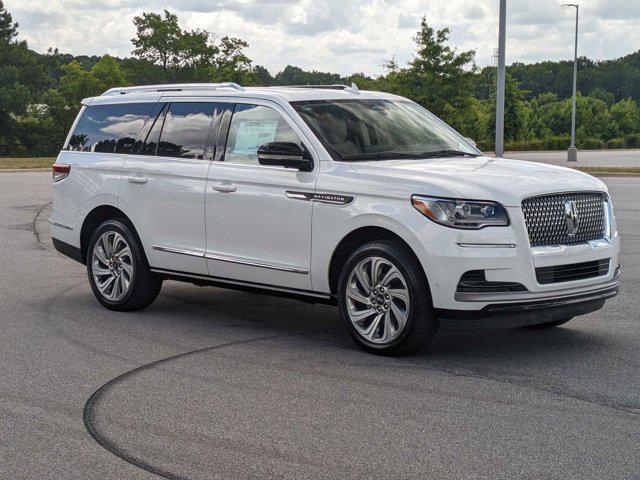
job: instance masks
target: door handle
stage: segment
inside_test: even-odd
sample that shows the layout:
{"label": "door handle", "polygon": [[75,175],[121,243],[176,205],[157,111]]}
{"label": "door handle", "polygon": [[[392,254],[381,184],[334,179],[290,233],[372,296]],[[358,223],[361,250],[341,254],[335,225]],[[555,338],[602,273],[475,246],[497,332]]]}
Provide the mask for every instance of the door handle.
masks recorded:
{"label": "door handle", "polygon": [[217,183],[213,183],[212,185],[212,189],[220,192],[227,193],[234,192],[237,190],[237,186],[233,184]]}
{"label": "door handle", "polygon": [[130,176],[132,177],[128,177],[128,181],[135,184],[143,184],[148,182],[148,178],[147,177],[137,176]]}

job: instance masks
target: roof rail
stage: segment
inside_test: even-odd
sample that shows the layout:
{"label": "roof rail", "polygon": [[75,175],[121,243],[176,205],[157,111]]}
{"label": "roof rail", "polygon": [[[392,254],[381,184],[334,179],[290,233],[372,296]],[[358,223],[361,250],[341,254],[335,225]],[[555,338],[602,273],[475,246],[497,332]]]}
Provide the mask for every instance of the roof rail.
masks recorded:
{"label": "roof rail", "polygon": [[300,88],[319,89],[342,90],[347,91],[354,94],[359,94],[360,92],[356,84],[352,82],[351,87],[343,84],[319,85],[289,85],[285,87],[290,88]]}
{"label": "roof rail", "polygon": [[238,91],[244,91],[244,88],[239,84],[231,82],[226,82],[222,83],[201,83],[179,84],[167,84],[127,87],[118,87],[112,88],[104,92],[101,96],[123,95],[133,93],[156,92],[170,92],[193,91],[218,90],[221,89],[230,89]]}

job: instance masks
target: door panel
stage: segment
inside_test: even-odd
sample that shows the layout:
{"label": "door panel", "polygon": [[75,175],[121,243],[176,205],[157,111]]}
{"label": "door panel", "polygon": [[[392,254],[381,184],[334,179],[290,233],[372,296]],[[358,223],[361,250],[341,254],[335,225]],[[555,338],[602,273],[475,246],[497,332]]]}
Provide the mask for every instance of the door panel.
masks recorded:
{"label": "door panel", "polygon": [[206,194],[207,265],[212,276],[305,290],[312,290],[309,270],[310,266],[312,202],[288,197],[287,190],[313,192],[316,172],[302,172],[291,169],[258,165],[255,153],[260,142],[277,141],[300,141],[301,133],[294,124],[286,121],[278,109],[261,105],[271,111],[251,110],[251,106],[245,105],[237,109],[231,119],[223,161],[214,161],[209,172]]}
{"label": "door panel", "polygon": [[222,111],[218,104],[190,100],[185,102],[171,102],[158,117],[138,149],[140,154],[127,156],[119,191],[119,200],[127,212],[135,212],[132,219],[138,231],[151,267],[202,274],[208,273],[204,256],[206,246],[204,220],[204,207],[207,176],[212,156],[207,146],[211,141],[212,126]]}
{"label": "door panel", "polygon": [[165,157],[128,156],[124,168],[119,193],[119,201],[123,203],[123,210],[135,213],[136,218],[132,218],[143,244],[149,263],[153,267],[204,274],[208,272],[203,258],[205,249],[204,208],[204,195],[209,162]]}

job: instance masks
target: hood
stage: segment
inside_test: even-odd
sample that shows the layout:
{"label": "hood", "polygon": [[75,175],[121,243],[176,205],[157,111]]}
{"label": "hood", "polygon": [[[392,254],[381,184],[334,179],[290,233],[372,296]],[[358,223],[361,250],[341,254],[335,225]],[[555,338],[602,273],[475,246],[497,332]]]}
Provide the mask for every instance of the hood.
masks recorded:
{"label": "hood", "polygon": [[476,158],[460,157],[415,160],[396,160],[353,162],[350,168],[362,173],[421,182],[425,184],[425,191],[413,193],[430,195],[429,186],[446,188],[457,191],[460,198],[497,201],[507,206],[520,206],[522,199],[533,196],[554,193],[576,191],[607,191],[605,184],[596,178],[582,172],[568,168],[532,162],[481,156]]}

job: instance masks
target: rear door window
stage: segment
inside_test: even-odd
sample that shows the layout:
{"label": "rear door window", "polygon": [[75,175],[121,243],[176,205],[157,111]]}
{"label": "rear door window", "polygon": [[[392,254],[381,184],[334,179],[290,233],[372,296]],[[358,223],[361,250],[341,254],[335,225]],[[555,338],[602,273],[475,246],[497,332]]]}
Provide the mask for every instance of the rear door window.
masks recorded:
{"label": "rear door window", "polygon": [[205,149],[209,141],[216,103],[203,102],[187,103],[177,102],[170,104],[167,111],[157,152],[157,156],[203,159],[205,154]]}
{"label": "rear door window", "polygon": [[66,149],[74,151],[112,153],[130,153],[137,137],[155,103],[132,103],[130,104],[92,105],[87,107],[74,132]]}

